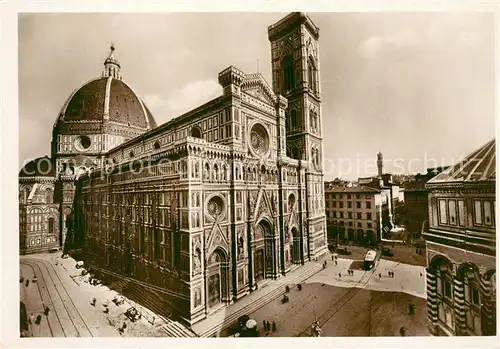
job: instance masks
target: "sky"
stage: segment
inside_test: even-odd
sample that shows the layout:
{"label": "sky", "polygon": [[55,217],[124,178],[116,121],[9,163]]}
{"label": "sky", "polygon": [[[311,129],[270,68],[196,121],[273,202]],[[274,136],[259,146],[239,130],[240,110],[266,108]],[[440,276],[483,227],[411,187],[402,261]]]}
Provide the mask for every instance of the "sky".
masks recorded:
{"label": "sky", "polygon": [[[487,13],[308,13],[320,30],[320,79],[322,95],[323,149],[325,181],[339,177],[351,179],[376,174],[376,155],[379,150],[384,154],[384,172],[401,173],[423,172],[428,167],[453,164],[495,136],[495,57],[494,16]],[[270,48],[266,29],[287,13],[231,13],[71,14],[20,14],[18,23],[19,115],[19,168],[27,160],[49,154],[52,127],[63,105],[72,92],[88,80],[100,76],[111,41],[116,46],[115,58],[121,62],[123,79],[143,98],[159,125],[220,95],[223,90],[217,82],[217,74],[231,64],[248,73],[259,71],[271,84]]]}

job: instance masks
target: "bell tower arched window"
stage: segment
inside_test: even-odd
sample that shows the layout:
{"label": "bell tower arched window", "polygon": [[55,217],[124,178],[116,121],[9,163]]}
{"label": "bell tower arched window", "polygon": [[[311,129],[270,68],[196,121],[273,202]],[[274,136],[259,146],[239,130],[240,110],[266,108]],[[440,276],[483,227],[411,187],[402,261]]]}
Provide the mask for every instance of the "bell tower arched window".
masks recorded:
{"label": "bell tower arched window", "polygon": [[293,89],[295,86],[295,79],[294,70],[293,57],[290,53],[284,57],[282,61],[283,73],[284,91],[288,91]]}
{"label": "bell tower arched window", "polygon": [[316,66],[313,57],[309,57],[308,62],[308,77],[309,87],[315,94],[317,91],[317,81],[316,77],[317,73]]}
{"label": "bell tower arched window", "polygon": [[310,126],[311,130],[313,133],[317,133],[318,131],[318,118],[317,114],[314,110],[310,110],[309,114],[310,116]]}

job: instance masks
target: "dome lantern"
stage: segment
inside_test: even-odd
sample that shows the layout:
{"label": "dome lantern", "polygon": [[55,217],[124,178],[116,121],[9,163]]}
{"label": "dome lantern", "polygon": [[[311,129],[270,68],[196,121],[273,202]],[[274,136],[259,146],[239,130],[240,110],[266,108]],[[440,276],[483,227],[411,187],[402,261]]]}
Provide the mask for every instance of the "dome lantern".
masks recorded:
{"label": "dome lantern", "polygon": [[120,69],[121,68],[120,64],[114,57],[114,55],[115,47],[113,43],[111,43],[110,50],[110,52],[104,63],[105,68],[103,72],[103,77],[113,77],[113,78],[121,80]]}

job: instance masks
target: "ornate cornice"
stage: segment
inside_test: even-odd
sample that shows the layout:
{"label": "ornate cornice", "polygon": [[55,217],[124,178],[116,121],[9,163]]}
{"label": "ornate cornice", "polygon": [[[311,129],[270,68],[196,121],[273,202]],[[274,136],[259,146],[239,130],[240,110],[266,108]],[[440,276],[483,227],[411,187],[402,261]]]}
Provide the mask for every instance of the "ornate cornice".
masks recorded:
{"label": "ornate cornice", "polygon": [[56,177],[45,177],[37,176],[39,177],[34,176],[36,177],[19,177],[19,182],[22,183],[30,183],[34,182],[45,183],[53,183],[56,181]]}

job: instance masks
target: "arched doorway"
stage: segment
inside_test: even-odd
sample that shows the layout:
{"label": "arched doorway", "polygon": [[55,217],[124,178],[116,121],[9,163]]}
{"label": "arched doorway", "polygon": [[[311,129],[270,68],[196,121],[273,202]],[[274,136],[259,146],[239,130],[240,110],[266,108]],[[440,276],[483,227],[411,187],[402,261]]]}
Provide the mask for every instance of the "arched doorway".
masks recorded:
{"label": "arched doorway", "polygon": [[375,242],[374,239],[375,236],[373,231],[371,230],[367,230],[366,233],[366,242],[368,245],[372,245]]}
{"label": "arched doorway", "polygon": [[258,282],[258,281],[272,276],[273,272],[274,256],[273,242],[272,225],[266,220],[261,220],[255,229],[254,239],[255,243],[254,274],[255,281]]}
{"label": "arched doorway", "polygon": [[348,240],[350,241],[354,241],[354,229],[350,228],[348,230]]}
{"label": "arched doorway", "polygon": [[211,309],[228,300],[228,284],[227,280],[228,274],[228,266],[226,254],[221,248],[217,248],[208,258],[207,267],[207,283],[208,305]]}
{"label": "arched doorway", "polygon": [[436,300],[438,304],[437,313],[434,321],[440,321],[438,322],[452,333],[454,332],[455,324],[453,313],[454,306],[453,301],[454,291],[453,264],[446,256],[438,255],[433,258],[429,264],[428,279],[435,279],[436,290],[432,293],[428,293],[428,299],[432,299]]}
{"label": "arched doorway", "polygon": [[365,243],[364,242],[364,233],[362,229],[358,229],[357,232],[357,242],[361,244]]}
{"label": "arched doorway", "polygon": [[291,232],[292,234],[292,245],[293,243],[292,250],[292,262],[295,263],[300,263],[301,259],[300,252],[300,238],[299,233],[296,227],[293,227]]}
{"label": "arched doorway", "polygon": [[343,243],[345,239],[345,227],[339,227],[338,232],[338,237],[339,241]]}

